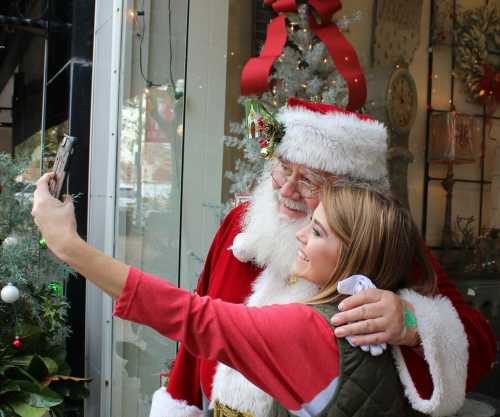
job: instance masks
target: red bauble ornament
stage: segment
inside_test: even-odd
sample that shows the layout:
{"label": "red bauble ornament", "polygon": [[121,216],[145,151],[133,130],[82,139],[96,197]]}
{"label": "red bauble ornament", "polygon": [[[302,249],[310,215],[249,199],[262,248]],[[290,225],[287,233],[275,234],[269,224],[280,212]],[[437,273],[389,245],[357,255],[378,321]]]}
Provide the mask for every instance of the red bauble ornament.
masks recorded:
{"label": "red bauble ornament", "polygon": [[12,347],[17,350],[21,349],[23,347],[23,343],[20,337],[18,336],[16,336],[12,343]]}
{"label": "red bauble ornament", "polygon": [[265,120],[261,117],[258,120],[258,128],[260,132],[261,130],[261,132],[265,130],[266,126]]}
{"label": "red bauble ornament", "polygon": [[260,139],[259,142],[258,142],[261,148],[264,148],[268,146],[268,142],[264,139]]}

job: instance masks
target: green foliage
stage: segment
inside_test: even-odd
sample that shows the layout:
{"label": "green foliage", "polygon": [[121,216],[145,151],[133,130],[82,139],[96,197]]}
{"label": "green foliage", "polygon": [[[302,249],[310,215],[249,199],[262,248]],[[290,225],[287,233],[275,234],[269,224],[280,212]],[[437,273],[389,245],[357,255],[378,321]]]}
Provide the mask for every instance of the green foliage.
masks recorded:
{"label": "green foliage", "polygon": [[0,355],[0,415],[28,417],[42,415],[50,410],[56,413],[62,413],[64,398],[79,399],[87,396],[88,392],[83,383],[90,380],[68,377],[68,367],[64,360],[64,355],[62,351],[58,352],[53,351],[51,356],[30,355],[18,356],[12,355],[4,350]]}
{"label": "green foliage", "polygon": [[[9,417],[13,416],[30,417],[42,416],[47,412],[62,412],[64,398],[79,398],[86,393],[85,380],[71,378],[69,368],[65,361],[65,339],[70,332],[66,319],[69,305],[64,297],[54,290],[55,286],[49,284],[55,281],[64,282],[72,272],[70,268],[56,259],[47,249],[43,249],[39,242],[40,237],[31,215],[32,197],[35,185],[22,182],[22,174],[27,162],[16,162],[8,155],[0,153],[0,289],[9,283],[13,284],[20,290],[20,297],[13,305],[0,301],[0,392],[0,417]],[[23,346],[16,350],[11,344],[16,337],[20,338]]]}
{"label": "green foliage", "polygon": [[463,81],[466,94],[474,101],[486,102],[491,98],[489,91],[483,90],[488,87],[488,83],[484,84],[483,80],[486,74],[486,67],[491,69],[492,74],[496,74],[500,69],[496,55],[500,49],[500,14],[495,7],[487,4],[473,9],[468,9],[458,14],[455,24],[454,37],[456,44],[456,65],[458,78]]}

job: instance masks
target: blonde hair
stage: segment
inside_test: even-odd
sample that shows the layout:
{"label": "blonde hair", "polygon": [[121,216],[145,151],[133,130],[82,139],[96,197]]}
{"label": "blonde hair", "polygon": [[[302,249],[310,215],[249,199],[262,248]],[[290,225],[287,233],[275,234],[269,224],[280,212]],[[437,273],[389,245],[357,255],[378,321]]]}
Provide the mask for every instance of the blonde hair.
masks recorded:
{"label": "blonde hair", "polygon": [[[401,205],[395,198],[388,193],[366,185],[346,182],[328,181],[323,186],[321,199],[329,227],[341,242],[338,261],[331,277],[319,294],[307,301],[308,304],[319,304],[337,302],[343,297],[337,291],[337,282],[355,274],[363,274],[370,278],[378,288],[395,291],[401,288],[412,288],[427,296],[436,291],[436,276],[424,249],[424,244],[408,210]],[[410,275],[415,262],[419,268],[421,276],[418,283],[410,282]]]}

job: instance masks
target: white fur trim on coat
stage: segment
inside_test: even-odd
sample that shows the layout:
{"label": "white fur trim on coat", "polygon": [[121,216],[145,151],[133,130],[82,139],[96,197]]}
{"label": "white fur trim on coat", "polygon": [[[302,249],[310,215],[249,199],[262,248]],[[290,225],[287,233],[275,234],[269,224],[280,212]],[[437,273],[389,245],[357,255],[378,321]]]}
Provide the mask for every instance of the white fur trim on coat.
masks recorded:
{"label": "white fur trim on coat", "polygon": [[[256,417],[264,417],[268,416],[273,404],[273,398],[249,381],[237,371],[219,362],[213,380],[211,409],[216,399],[234,409],[248,412]],[[249,306],[258,306],[274,304],[284,304],[302,301],[318,293],[318,287],[312,283],[302,279],[291,285],[287,283],[288,276],[279,264],[276,268],[268,267],[261,273],[252,286],[252,292],[245,304]]]}
{"label": "white fur trim on coat", "polygon": [[397,346],[392,349],[401,380],[405,389],[405,393],[413,408],[425,414],[429,414],[435,417],[454,415],[462,406],[465,399],[468,357],[468,340],[462,323],[456,311],[448,298],[440,296],[432,298],[425,297],[411,290],[401,290],[400,297],[411,303],[414,308],[418,326],[418,331],[421,341],[425,359],[428,364],[434,388],[432,395],[428,400],[420,397],[405,363],[401,350]]}
{"label": "white fur trim on coat", "polygon": [[383,181],[387,179],[387,130],[383,124],[374,120],[362,120],[352,114],[336,113],[322,114],[300,107],[284,107],[276,118],[285,125],[286,133],[276,150],[276,155],[292,162],[303,164],[309,167],[365,181]]}
{"label": "white fur trim on coat", "polygon": [[155,392],[153,396],[151,409],[149,417],[203,417],[203,411],[195,406],[188,405],[186,401],[178,400],[173,399],[170,394],[166,390],[164,386]]}
{"label": "white fur trim on coat", "polygon": [[232,250],[234,256],[241,262],[247,262],[252,260],[256,256],[252,253],[251,246],[253,242],[249,237],[249,233],[240,233],[235,236],[232,246],[227,249]]}

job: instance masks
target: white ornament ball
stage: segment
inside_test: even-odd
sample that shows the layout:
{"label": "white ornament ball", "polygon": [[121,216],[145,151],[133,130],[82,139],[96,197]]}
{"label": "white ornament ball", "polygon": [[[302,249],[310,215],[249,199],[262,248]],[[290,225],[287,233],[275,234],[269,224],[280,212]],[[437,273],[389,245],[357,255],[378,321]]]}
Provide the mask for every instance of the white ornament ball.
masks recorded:
{"label": "white ornament ball", "polygon": [[7,285],[3,287],[0,293],[0,296],[3,302],[8,303],[12,303],[16,302],[19,298],[20,294],[18,288],[13,285],[12,283],[8,283]]}
{"label": "white ornament ball", "polygon": [[3,241],[2,246],[6,247],[10,246],[14,246],[18,244],[18,238],[15,236],[9,236]]}

